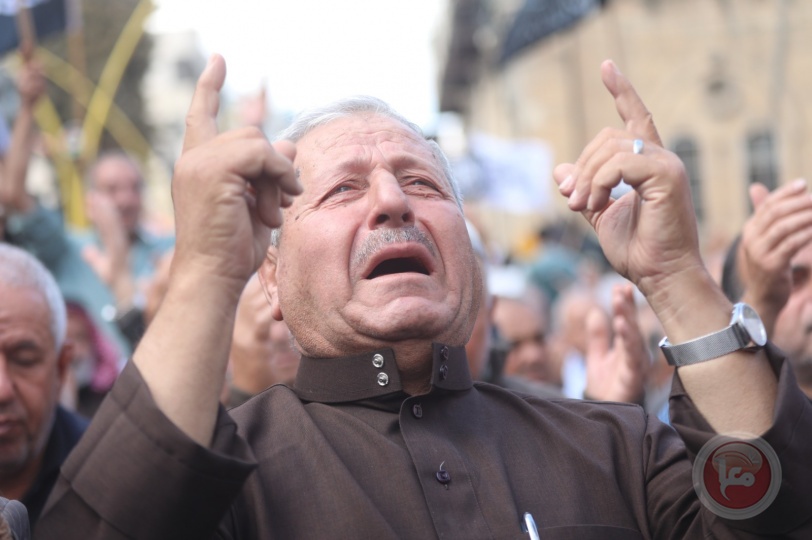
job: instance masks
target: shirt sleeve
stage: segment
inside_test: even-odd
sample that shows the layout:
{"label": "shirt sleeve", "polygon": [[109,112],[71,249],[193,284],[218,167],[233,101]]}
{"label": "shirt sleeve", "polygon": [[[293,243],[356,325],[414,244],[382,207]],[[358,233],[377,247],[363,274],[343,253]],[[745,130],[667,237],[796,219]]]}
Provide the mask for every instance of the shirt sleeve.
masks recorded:
{"label": "shirt sleeve", "polygon": [[42,262],[51,273],[56,273],[61,260],[65,257],[70,247],[59,213],[35,203],[34,207],[28,212],[11,214],[7,223],[7,232],[12,243],[30,252]]}
{"label": "shirt sleeve", "polygon": [[221,406],[211,447],[205,448],[197,444],[177,428],[158,408],[134,363],[129,362],[82,439],[63,465],[58,481],[35,528],[35,538],[90,539],[143,539],[212,538],[217,536],[218,525],[256,465],[254,457],[245,441],[237,435],[236,425]]}
{"label": "shirt sleeve", "polygon": [[[812,405],[807,397],[800,391],[790,365],[781,352],[771,344],[766,349],[769,361],[778,378],[778,391],[773,426],[760,437],[776,452],[781,467],[781,480],[780,489],[773,503],[761,513],[749,519],[731,520],[712,515],[705,517],[705,524],[711,524],[716,537],[757,538],[773,535],[781,535],[786,538],[812,538],[812,474]],[[684,442],[691,462],[695,460],[703,446],[716,435],[707,421],[695,407],[677,375],[674,380],[670,403],[672,424]],[[737,536],[720,535],[717,530],[732,530],[737,532]],[[703,506],[702,513],[710,512]]]}

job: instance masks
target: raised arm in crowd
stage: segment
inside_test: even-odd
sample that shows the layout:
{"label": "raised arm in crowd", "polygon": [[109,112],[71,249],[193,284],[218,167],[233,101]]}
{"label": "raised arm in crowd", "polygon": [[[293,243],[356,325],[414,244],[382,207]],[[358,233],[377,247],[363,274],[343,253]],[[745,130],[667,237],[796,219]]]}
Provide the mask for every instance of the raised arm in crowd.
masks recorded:
{"label": "raised arm in crowd", "polygon": [[[178,239],[165,299],[133,358],[65,466],[36,532],[43,538],[523,538],[536,527],[541,538],[761,538],[769,535],[802,538],[812,534],[812,470],[808,466],[812,409],[795,384],[790,366],[759,334],[758,317],[736,308],[752,335],[721,347],[708,347],[709,334],[727,335],[734,309],[702,264],[686,172],[676,155],[663,148],[651,116],[629,82],[610,61],[601,65],[601,75],[624,125],[599,132],[574,163],[558,165],[553,175],[569,205],[591,223],[612,266],[641,290],[662,323],[678,368],[671,400],[673,430],[634,405],[538,398],[471,381],[463,347],[471,332],[484,286],[466,229],[459,193],[443,154],[412,125],[375,98],[350,99],[303,115],[273,145],[254,127],[219,133],[216,120],[226,63],[215,55],[201,75],[188,115],[185,142],[172,184]],[[240,293],[257,268],[275,318],[286,322],[303,356],[294,386],[276,386],[227,413],[217,404],[225,379],[231,334]],[[758,435],[781,466],[770,469],[781,478],[765,506],[745,516],[710,510],[693,489],[692,463],[717,433]],[[720,475],[729,496],[740,496],[748,478]],[[609,191],[623,179],[634,189],[614,201]]]}

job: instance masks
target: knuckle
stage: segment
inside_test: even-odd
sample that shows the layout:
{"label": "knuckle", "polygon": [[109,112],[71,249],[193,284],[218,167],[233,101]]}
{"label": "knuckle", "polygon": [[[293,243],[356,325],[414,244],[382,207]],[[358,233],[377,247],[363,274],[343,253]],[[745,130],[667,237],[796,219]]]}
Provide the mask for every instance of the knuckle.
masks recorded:
{"label": "knuckle", "polygon": [[199,124],[200,114],[195,111],[189,111],[185,118],[185,127],[187,132],[194,131]]}
{"label": "knuckle", "polygon": [[236,132],[238,136],[249,139],[258,139],[267,140],[264,133],[258,127],[254,126],[243,126],[245,127],[238,128]]}
{"label": "knuckle", "polygon": [[688,178],[687,172],[683,163],[675,154],[671,154],[664,164],[664,173],[669,177],[679,178],[687,182]]}

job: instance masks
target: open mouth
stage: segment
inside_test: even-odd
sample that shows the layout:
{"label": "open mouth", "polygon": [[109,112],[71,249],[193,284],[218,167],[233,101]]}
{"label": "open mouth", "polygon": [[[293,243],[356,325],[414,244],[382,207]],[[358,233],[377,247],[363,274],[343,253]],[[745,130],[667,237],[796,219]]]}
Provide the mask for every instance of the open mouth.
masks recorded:
{"label": "open mouth", "polygon": [[367,279],[374,279],[381,276],[404,273],[417,273],[429,276],[429,271],[423,262],[417,258],[410,257],[404,258],[395,258],[385,260],[376,265],[367,277]]}

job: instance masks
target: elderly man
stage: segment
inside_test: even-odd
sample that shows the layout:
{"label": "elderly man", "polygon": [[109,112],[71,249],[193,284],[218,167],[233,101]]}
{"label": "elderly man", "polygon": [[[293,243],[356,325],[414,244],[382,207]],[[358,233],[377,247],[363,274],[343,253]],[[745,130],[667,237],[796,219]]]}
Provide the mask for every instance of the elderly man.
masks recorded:
{"label": "elderly man", "polygon": [[61,385],[71,361],[70,346],[65,343],[66,311],[63,299],[53,278],[35,258],[21,249],[0,243],[0,490],[5,498],[21,500],[26,506],[32,523],[36,521],[57,478],[59,468],[86,428],[87,422],[60,407],[58,403]]}
{"label": "elderly man", "polygon": [[[527,538],[522,527],[545,538],[636,538],[757,537],[810,527],[808,451],[812,406],[795,388],[790,368],[771,350],[731,350],[717,359],[675,348],[687,341],[729,326],[731,307],[701,263],[687,180],[677,157],[662,148],[648,114],[630,84],[608,61],[601,72],[626,127],[601,132],[575,164],[559,165],[554,174],[570,204],[593,224],[612,264],[643,290],[662,321],[678,360],[708,360],[681,367],[675,393],[675,421],[693,455],[716,431],[760,433],[779,452],[783,474],[794,478],[780,486],[774,505],[743,522],[715,516],[694,494],[688,451],[675,432],[635,406],[532,398],[487,384],[472,384],[463,350],[476,316],[481,284],[455,187],[439,150],[377,100],[353,100],[303,117],[272,147],[255,128],[217,134],[216,116],[226,65],[215,55],[202,74],[189,113],[185,145],[173,182],[178,241],[167,296],[137,351],[64,469],[39,528],[44,537],[89,538]],[[276,386],[227,414],[217,405],[226,370],[230,336],[240,292],[258,265],[276,317],[286,321],[303,355],[294,387]],[[635,189],[615,202],[608,192],[622,178]],[[267,226],[280,227],[269,249]],[[792,437],[791,428],[808,435]]]}

